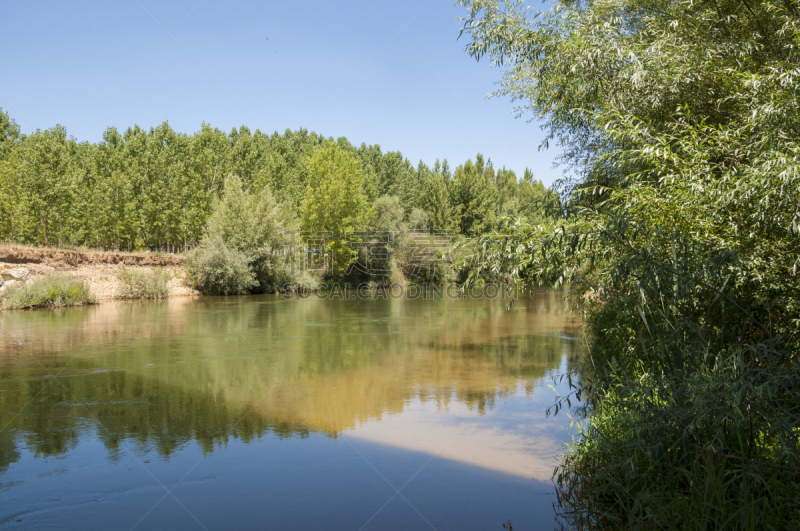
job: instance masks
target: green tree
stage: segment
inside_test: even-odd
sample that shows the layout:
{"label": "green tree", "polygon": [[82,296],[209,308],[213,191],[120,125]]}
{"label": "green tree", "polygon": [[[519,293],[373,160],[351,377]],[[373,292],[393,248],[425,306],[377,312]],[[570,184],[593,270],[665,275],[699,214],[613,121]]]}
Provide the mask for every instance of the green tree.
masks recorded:
{"label": "green tree", "polygon": [[495,209],[497,218],[508,217],[514,217],[518,215],[520,207],[519,205],[517,176],[514,171],[503,168],[498,170],[495,176],[494,182],[497,192],[497,203]]}
{"label": "green tree", "polygon": [[190,140],[185,134],[177,133],[169,126],[167,121],[149,131],[147,140],[148,190],[149,197],[145,203],[145,214],[148,218],[151,231],[149,235],[152,245],[170,252],[182,247],[185,249],[193,235],[198,235],[202,230],[203,208],[192,199],[197,196],[202,185],[199,180],[191,178],[190,163]]}
{"label": "green tree", "polygon": [[96,171],[96,179],[93,192],[89,194],[96,203],[92,216],[95,227],[103,246],[110,247],[117,251],[122,247],[129,249],[135,247],[138,230],[136,212],[137,202],[134,196],[134,183],[130,178],[127,162],[124,139],[115,128],[108,128],[103,135],[103,142],[99,144],[95,155]]}
{"label": "green tree", "polygon": [[418,208],[413,208],[409,216],[408,223],[409,228],[418,231],[428,231],[430,228],[430,219],[427,212],[425,210]]}
{"label": "green tree", "polygon": [[253,291],[265,291],[274,287],[274,278],[276,274],[274,251],[281,243],[284,229],[279,207],[268,187],[264,188],[258,196],[248,194],[238,176],[232,175],[225,179],[223,196],[214,203],[203,239],[190,256],[190,266],[191,276],[197,286],[204,291],[213,294],[237,294]]}
{"label": "green tree", "polygon": [[522,223],[505,225],[506,238],[482,241],[483,254],[489,267],[517,272],[521,280],[548,283],[575,282],[587,301],[593,375],[591,387],[578,387],[578,395],[589,393],[592,415],[556,477],[561,503],[576,526],[679,528],[787,528],[798,518],[800,447],[800,391],[794,383],[800,379],[800,276],[800,212],[796,203],[800,186],[800,96],[795,78],[800,49],[800,12],[793,1],[764,2],[649,0],[562,2],[548,13],[535,16],[520,3],[480,0],[461,2],[471,8],[463,29],[471,38],[467,52],[478,58],[486,54],[505,68],[499,92],[525,102],[518,110],[544,118],[550,139],[561,143],[576,175],[565,205],[566,217],[541,228]]}
{"label": "green tree", "polygon": [[20,173],[19,127],[9,115],[0,108],[0,239],[6,239],[12,243],[21,235],[25,222],[25,208],[26,201],[22,194],[23,192]]}
{"label": "green tree", "polygon": [[139,231],[136,240],[136,245],[146,249],[156,248],[158,244],[155,224],[159,201],[158,195],[154,190],[154,181],[156,177],[154,170],[154,150],[150,148],[151,142],[146,131],[137,125],[132,128],[128,128],[124,134],[126,157],[128,164],[128,177],[134,189],[137,200],[135,211],[136,220],[134,222]]}
{"label": "green tree", "polygon": [[75,143],[73,139],[67,137],[67,131],[61,125],[44,131],[38,130],[33,134],[25,138],[22,146],[20,171],[24,192],[28,200],[31,215],[37,222],[39,231],[37,241],[47,246],[53,243],[63,244],[65,224],[70,220],[69,213],[76,189],[73,162]]}
{"label": "green tree", "polygon": [[0,159],[5,158],[11,151],[18,140],[20,135],[20,130],[19,125],[10,117],[11,116],[0,107]]}
{"label": "green tree", "polygon": [[12,243],[16,241],[23,235],[27,222],[27,211],[26,207],[28,203],[20,177],[20,160],[18,150],[11,150],[0,160],[0,239],[4,239]]}
{"label": "green tree", "polygon": [[210,213],[213,199],[219,196],[223,187],[224,176],[229,172],[230,167],[228,162],[231,158],[230,149],[230,143],[225,133],[219,129],[213,128],[204,122],[200,130],[193,136],[191,149],[195,175],[202,180],[204,192],[204,198],[206,212]]}
{"label": "green tree", "polygon": [[199,244],[205,233],[214,202],[223,195],[225,175],[238,175],[245,193],[258,198],[264,189],[274,196],[280,218],[288,228],[298,229],[300,210],[311,182],[309,158],[324,144],[334,143],[341,152],[355,156],[361,167],[362,192],[370,206],[383,196],[398,198],[404,222],[412,222],[416,228],[459,229],[474,234],[492,229],[495,218],[521,212],[524,191],[509,185],[515,177],[504,169],[495,176],[490,164],[484,166],[483,159],[459,167],[457,180],[453,178],[447,165],[430,168],[421,160],[415,168],[398,152],[382,152],[380,146],[363,144],[357,149],[345,138],[329,139],[303,129],[267,135],[243,126],[226,133],[205,123],[192,136],[174,131],[167,122],[146,130],[134,124],[123,132],[110,127],[99,143],[77,142],[58,127],[24,137],[7,113],[0,111],[0,238],[24,243],[85,245],[105,249],[184,251]]}
{"label": "green tree", "polygon": [[[406,182],[412,169],[408,160],[403,158],[401,152],[388,152],[384,154],[379,145],[370,145],[362,144],[357,152],[362,161],[365,175],[370,178],[367,182],[371,191],[374,185],[376,197],[384,195],[395,195],[402,197],[405,192]],[[375,184],[371,184],[374,175]]]}
{"label": "green tree", "polygon": [[561,202],[559,196],[540,181],[535,180],[531,171],[526,168],[523,178],[519,183],[515,198],[518,206],[517,216],[522,217],[530,224],[537,224],[545,222],[546,217],[558,217],[562,214],[561,207]]}
{"label": "green tree", "polygon": [[470,159],[464,165],[457,167],[453,179],[449,186],[450,200],[456,213],[460,233],[466,235],[475,235],[490,231],[496,221],[495,210],[497,191],[494,185],[494,172],[490,164],[485,164],[482,155],[478,154],[474,165]]}
{"label": "green tree", "polygon": [[290,202],[293,207],[298,210],[303,199],[308,179],[307,160],[316,149],[324,143],[325,139],[321,136],[303,129],[292,131],[287,129],[282,136],[275,132],[269,139],[270,151],[266,159],[268,182],[275,193],[280,195],[281,203]]}
{"label": "green tree", "polygon": [[450,201],[450,196],[449,187],[451,178],[448,164],[446,158],[441,166],[437,160],[433,171],[428,177],[426,185],[426,191],[423,202],[423,206],[428,215],[429,225],[430,228],[437,231],[445,231],[455,229],[457,221],[455,213]]}
{"label": "green tree", "polygon": [[372,215],[369,224],[370,230],[381,232],[389,232],[396,233],[405,232],[406,227],[403,222],[404,214],[400,199],[396,196],[387,196],[379,197],[372,205]]}
{"label": "green tree", "polygon": [[412,170],[409,174],[404,191],[404,195],[400,198],[406,217],[410,216],[411,212],[415,209],[422,209],[424,205],[428,182],[432,175],[433,171],[424,162],[420,161],[417,166],[416,170]]}
{"label": "green tree", "polygon": [[340,276],[352,262],[351,250],[347,241],[348,233],[363,229],[370,214],[370,209],[363,188],[363,174],[362,165],[355,155],[340,148],[334,142],[328,142],[316,150],[308,161],[307,168],[309,179],[301,209],[301,229],[308,234],[318,234],[326,240],[327,252],[331,261],[331,269],[334,275]]}

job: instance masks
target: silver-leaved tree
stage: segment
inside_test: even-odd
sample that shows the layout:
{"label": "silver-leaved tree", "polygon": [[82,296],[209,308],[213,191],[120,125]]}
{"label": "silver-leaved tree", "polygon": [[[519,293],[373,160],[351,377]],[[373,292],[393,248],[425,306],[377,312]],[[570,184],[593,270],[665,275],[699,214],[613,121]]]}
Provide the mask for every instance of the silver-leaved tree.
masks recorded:
{"label": "silver-leaved tree", "polygon": [[560,144],[572,177],[562,183],[563,200],[559,217],[542,224],[508,223],[498,234],[481,239],[482,267],[513,273],[519,283],[574,284],[587,308],[590,363],[574,390],[592,415],[583,420],[581,435],[554,476],[564,512],[574,523],[622,528],[785,528],[800,520],[800,324],[800,82],[800,8],[794,0],[612,0],[560,1],[545,13],[518,2],[464,1],[469,13],[462,24],[468,53],[478,59],[486,57],[503,70],[499,93],[519,102],[518,112],[543,120],[548,142]]}

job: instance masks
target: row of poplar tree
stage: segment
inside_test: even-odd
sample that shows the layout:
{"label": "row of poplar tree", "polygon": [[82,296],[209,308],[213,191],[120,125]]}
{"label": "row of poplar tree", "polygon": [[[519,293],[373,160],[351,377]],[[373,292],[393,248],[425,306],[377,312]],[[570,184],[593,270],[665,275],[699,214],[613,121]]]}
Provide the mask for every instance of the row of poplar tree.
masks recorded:
{"label": "row of poplar tree", "polygon": [[359,186],[369,206],[383,196],[396,196],[412,228],[444,230],[471,236],[489,231],[503,216],[538,218],[542,204],[555,196],[527,171],[520,180],[512,170],[496,169],[480,155],[451,170],[446,160],[431,167],[420,161],[416,168],[399,152],[383,152],[378,145],[353,146],[343,137],[334,140],[303,129],[269,135],[243,127],[226,133],[204,123],[194,135],[174,131],[167,122],[148,130],[135,125],[122,132],[108,127],[99,143],[79,142],[60,126],[26,135],[20,134],[19,126],[0,108],[0,242],[53,246],[83,246],[98,249],[180,251],[194,247],[201,239],[214,202],[222,195],[226,181],[235,175],[249,195],[258,195],[268,186],[278,203],[297,213],[317,183],[309,163],[314,152],[327,144],[356,158],[360,166]]}

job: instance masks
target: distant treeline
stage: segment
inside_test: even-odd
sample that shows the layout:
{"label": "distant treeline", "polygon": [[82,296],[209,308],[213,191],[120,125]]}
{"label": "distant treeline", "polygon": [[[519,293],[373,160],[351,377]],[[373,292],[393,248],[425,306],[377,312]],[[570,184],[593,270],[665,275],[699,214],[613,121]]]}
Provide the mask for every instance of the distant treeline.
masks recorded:
{"label": "distant treeline", "polygon": [[167,122],[147,131],[136,125],[122,132],[112,127],[105,131],[102,141],[95,144],[72,139],[61,125],[28,135],[20,134],[18,125],[0,108],[0,241],[21,244],[73,246],[119,250],[181,251],[196,246],[202,238],[213,206],[231,177],[236,177],[247,194],[256,197],[268,188],[277,203],[297,216],[318,181],[309,162],[312,154],[325,145],[335,144],[337,150],[355,156],[361,168],[358,181],[368,206],[384,195],[398,198],[406,228],[449,230],[462,235],[480,234],[492,229],[504,215],[537,220],[544,204],[556,196],[527,170],[521,180],[511,169],[496,169],[480,155],[452,169],[446,160],[431,167],[420,161],[415,167],[399,152],[383,152],[379,145],[352,146],[344,136],[334,140],[303,129],[269,135],[243,127],[227,133],[204,123],[192,136],[174,131]]}

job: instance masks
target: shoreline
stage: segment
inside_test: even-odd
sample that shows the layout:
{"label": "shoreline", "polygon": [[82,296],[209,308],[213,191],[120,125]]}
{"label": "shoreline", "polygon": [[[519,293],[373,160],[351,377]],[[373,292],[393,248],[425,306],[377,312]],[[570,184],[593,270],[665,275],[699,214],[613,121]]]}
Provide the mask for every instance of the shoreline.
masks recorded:
{"label": "shoreline", "polygon": [[168,298],[179,297],[194,297],[202,295],[187,283],[185,257],[181,255],[162,255],[143,253],[134,253],[91,251],[84,252],[52,247],[50,248],[0,245],[0,271],[7,269],[26,269],[32,279],[54,274],[64,275],[85,282],[96,302],[133,299],[119,295],[121,283],[117,275],[125,270],[149,271],[155,268],[160,268],[173,277],[168,283],[169,293]]}

